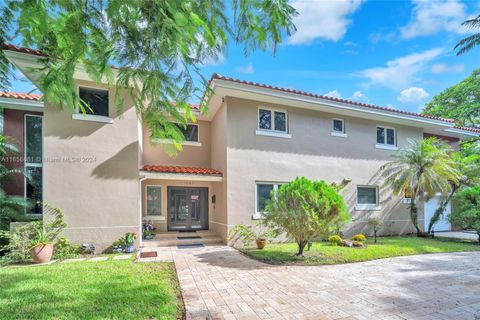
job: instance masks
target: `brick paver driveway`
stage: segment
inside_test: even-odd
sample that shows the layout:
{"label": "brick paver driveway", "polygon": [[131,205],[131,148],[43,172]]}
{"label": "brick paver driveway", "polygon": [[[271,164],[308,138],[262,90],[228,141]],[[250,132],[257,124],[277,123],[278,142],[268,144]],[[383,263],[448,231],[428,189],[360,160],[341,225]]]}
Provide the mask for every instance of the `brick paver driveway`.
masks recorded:
{"label": "brick paver driveway", "polygon": [[249,259],[230,247],[220,246],[213,246],[204,248],[188,249],[173,249],[169,252],[162,251],[163,259],[167,253],[175,262],[189,319],[400,319],[443,320],[480,319],[480,252],[420,255],[333,266],[271,266]]}

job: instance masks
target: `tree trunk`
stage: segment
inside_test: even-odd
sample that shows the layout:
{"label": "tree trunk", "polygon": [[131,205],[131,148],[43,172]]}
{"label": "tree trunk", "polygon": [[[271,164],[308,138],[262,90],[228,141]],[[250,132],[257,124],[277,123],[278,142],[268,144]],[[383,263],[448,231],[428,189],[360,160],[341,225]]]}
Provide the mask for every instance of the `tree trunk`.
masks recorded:
{"label": "tree trunk", "polygon": [[377,241],[377,230],[374,230],[374,242],[376,245]]}
{"label": "tree trunk", "polygon": [[415,202],[415,194],[413,194],[411,199],[410,210],[410,215],[411,221],[415,228],[418,236],[420,235],[420,230],[418,226],[418,209]]}
{"label": "tree trunk", "polygon": [[440,205],[436,210],[429,223],[428,229],[428,233],[430,234],[433,228],[433,225],[439,220],[440,216],[445,210],[448,204],[451,200],[457,189],[455,186],[452,189],[452,190],[448,197],[443,201],[442,201]]}
{"label": "tree trunk", "polygon": [[299,240],[297,241],[298,249],[298,253],[295,255],[299,256],[303,256],[305,246],[307,245],[308,241],[306,240]]}

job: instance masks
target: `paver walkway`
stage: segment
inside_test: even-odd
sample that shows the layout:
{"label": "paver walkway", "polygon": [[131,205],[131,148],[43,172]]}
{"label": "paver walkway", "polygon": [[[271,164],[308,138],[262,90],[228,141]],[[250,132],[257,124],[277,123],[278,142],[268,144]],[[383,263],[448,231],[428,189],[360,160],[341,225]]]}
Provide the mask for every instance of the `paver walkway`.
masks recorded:
{"label": "paver walkway", "polygon": [[480,319],[480,252],[420,255],[333,266],[271,266],[249,259],[230,247],[222,246],[190,249],[157,248],[160,257],[141,260],[175,260],[176,267],[187,311],[187,319],[338,319],[349,320],[382,319],[386,320],[403,319],[441,320]]}

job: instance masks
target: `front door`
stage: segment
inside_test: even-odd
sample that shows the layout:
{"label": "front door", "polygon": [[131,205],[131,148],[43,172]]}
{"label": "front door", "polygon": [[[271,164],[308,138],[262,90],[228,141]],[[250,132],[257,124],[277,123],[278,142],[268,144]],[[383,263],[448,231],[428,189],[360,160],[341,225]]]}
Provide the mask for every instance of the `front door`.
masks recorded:
{"label": "front door", "polygon": [[200,230],[204,230],[208,229],[208,188],[195,188],[173,187],[168,187],[168,230],[183,230],[187,231]]}

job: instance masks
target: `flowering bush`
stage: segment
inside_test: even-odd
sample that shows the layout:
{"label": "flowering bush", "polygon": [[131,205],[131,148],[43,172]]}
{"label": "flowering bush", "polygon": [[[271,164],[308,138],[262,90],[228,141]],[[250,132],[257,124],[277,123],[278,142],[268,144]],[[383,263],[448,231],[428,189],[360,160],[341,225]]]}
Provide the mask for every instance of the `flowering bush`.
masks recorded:
{"label": "flowering bush", "polygon": [[152,236],[154,235],[154,231],[157,229],[152,222],[147,222],[143,224],[143,237]]}

